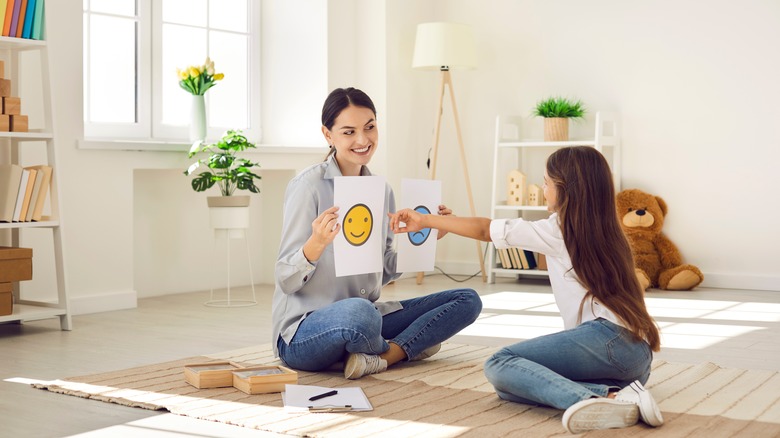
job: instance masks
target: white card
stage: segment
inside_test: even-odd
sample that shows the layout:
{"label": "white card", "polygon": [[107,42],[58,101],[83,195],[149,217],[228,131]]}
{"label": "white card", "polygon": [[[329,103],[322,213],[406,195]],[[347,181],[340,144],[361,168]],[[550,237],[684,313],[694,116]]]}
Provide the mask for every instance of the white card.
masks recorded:
{"label": "white card", "polygon": [[384,242],[382,228],[385,222],[385,178],[380,176],[367,176],[345,177],[334,177],[334,205],[338,206],[339,222],[341,229],[334,241],[335,271],[337,277],[379,272],[383,271]]}
{"label": "white card", "polygon": [[[397,272],[422,272],[434,270],[438,230],[428,228],[417,232],[398,234],[394,237],[397,241]],[[410,208],[424,214],[438,214],[438,207],[441,203],[441,180],[401,179],[401,192],[402,208]]]}

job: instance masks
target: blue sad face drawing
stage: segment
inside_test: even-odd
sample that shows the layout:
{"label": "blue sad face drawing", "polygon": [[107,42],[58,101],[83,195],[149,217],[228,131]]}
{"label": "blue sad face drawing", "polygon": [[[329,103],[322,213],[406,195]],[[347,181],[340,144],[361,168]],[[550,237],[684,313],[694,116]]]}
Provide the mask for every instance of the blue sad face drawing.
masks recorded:
{"label": "blue sad face drawing", "polygon": [[[426,242],[431,233],[431,228],[426,228],[419,231],[407,233],[410,242],[415,246],[419,246]],[[421,205],[413,209],[417,212],[421,214],[430,214],[430,210],[426,207]]]}

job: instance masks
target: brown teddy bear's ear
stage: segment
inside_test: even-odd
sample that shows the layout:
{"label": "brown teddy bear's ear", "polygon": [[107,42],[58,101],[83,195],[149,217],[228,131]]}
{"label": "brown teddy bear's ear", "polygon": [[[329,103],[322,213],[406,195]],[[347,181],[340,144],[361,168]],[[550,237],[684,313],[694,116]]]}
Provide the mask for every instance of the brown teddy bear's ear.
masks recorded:
{"label": "brown teddy bear's ear", "polygon": [[655,198],[661,209],[663,215],[666,216],[667,214],[668,208],[665,202],[661,197],[657,196],[655,196]]}

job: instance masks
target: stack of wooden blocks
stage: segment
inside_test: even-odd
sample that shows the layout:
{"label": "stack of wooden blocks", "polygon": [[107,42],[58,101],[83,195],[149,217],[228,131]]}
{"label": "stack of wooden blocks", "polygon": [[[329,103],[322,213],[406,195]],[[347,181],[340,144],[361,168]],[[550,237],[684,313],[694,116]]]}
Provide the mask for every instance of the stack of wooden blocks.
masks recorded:
{"label": "stack of wooden blocks", "polygon": [[0,97],[2,100],[2,112],[0,115],[0,131],[7,132],[28,132],[28,115],[21,115],[21,98],[11,96],[11,79],[5,79],[4,72],[4,62],[0,60]]}
{"label": "stack of wooden blocks", "polygon": [[0,316],[9,315],[13,313],[13,283],[32,279],[32,248],[0,247]]}

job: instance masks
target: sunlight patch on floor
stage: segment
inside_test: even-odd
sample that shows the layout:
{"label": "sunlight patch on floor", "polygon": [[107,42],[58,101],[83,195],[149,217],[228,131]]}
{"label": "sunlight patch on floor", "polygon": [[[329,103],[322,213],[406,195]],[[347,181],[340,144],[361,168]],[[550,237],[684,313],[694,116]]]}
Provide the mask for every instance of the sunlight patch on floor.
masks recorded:
{"label": "sunlight patch on floor", "polygon": [[[646,301],[649,311],[658,322],[662,332],[662,343],[665,348],[671,348],[692,350],[705,348],[765,328],[753,324],[763,322],[780,322],[780,303],[744,303],[733,301],[659,298],[647,297]],[[462,330],[459,335],[517,339],[518,340],[529,339],[563,330],[563,324],[552,294],[504,291],[482,296],[483,308],[490,311],[482,313],[476,322]],[[749,324],[715,324],[714,321],[727,321],[744,322]],[[667,318],[685,318],[693,321],[681,322],[667,321]],[[537,312],[555,313],[554,317],[528,314]],[[509,312],[523,312],[524,314],[503,314],[501,310]]]}

